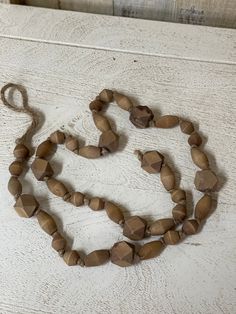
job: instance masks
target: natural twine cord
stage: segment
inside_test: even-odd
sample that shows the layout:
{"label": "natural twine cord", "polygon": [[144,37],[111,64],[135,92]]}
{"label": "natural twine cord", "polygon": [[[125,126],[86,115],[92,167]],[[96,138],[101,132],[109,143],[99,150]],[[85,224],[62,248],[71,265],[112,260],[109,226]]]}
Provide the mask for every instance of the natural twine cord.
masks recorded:
{"label": "natural twine cord", "polygon": [[[26,89],[21,85],[12,83],[9,83],[2,87],[1,92],[1,99],[3,103],[3,105],[7,107],[13,111],[21,113],[25,113],[30,116],[31,120],[31,124],[30,125],[22,136],[22,137],[16,139],[15,142],[16,144],[23,143],[26,139],[29,134],[33,132],[33,130],[37,127],[38,123],[37,114],[34,110],[29,107],[28,102],[28,97]],[[10,104],[6,98],[6,91],[10,88],[14,88],[20,92],[22,97],[22,107],[19,107],[14,104]]]}

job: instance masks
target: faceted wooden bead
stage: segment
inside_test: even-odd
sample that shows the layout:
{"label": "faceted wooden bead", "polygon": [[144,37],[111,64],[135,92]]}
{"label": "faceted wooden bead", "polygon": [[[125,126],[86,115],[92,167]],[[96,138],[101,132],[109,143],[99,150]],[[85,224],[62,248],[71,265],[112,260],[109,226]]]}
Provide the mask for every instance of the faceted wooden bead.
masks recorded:
{"label": "faceted wooden bead", "polygon": [[138,128],[145,128],[149,127],[150,120],[151,121],[152,121],[154,117],[153,112],[146,106],[136,106],[132,108],[130,112],[130,116],[129,118],[132,123],[133,124]]}
{"label": "faceted wooden bead", "polygon": [[107,89],[103,89],[99,94],[99,96],[100,100],[107,103],[112,102],[113,98],[113,94],[112,90]]}
{"label": "faceted wooden bead", "polygon": [[165,219],[160,219],[154,222],[149,226],[149,230],[152,236],[157,235],[161,235],[163,234],[175,226],[175,223],[173,219],[171,218],[163,218]]}
{"label": "faceted wooden bead", "polygon": [[114,95],[114,100],[115,100],[118,106],[124,110],[129,111],[132,109],[133,105],[130,99],[126,96],[122,94],[115,92],[114,91],[113,97]]}
{"label": "faceted wooden bead", "polygon": [[146,171],[149,173],[159,173],[161,169],[164,159],[163,155],[156,151],[148,151],[143,154],[141,161],[141,167]]}
{"label": "faceted wooden bead", "polygon": [[68,192],[68,191],[64,184],[58,180],[54,178],[49,178],[46,182],[49,189],[53,194],[60,197],[64,197]]}
{"label": "faceted wooden bead", "polygon": [[52,248],[56,250],[58,252],[63,252],[65,250],[66,246],[66,241],[59,232],[55,232],[53,235],[52,244]]}
{"label": "faceted wooden bead", "polygon": [[78,153],[79,147],[79,143],[77,139],[70,135],[66,138],[65,143],[65,145],[67,149],[73,152]]}
{"label": "faceted wooden bead", "polygon": [[135,247],[134,245],[125,241],[123,241],[115,243],[111,250],[111,262],[121,267],[125,267],[129,266],[133,264],[134,257]]}
{"label": "faceted wooden bead", "polygon": [[44,231],[50,235],[57,231],[57,227],[55,222],[54,220],[49,214],[42,210],[40,210],[36,215],[37,218],[40,226]]}
{"label": "faceted wooden bead", "polygon": [[105,204],[104,200],[98,197],[93,197],[95,198],[91,198],[88,205],[91,209],[96,211],[99,210],[104,209]]}
{"label": "faceted wooden bead", "polygon": [[197,220],[193,219],[189,219],[191,220],[186,220],[184,221],[182,229],[185,234],[187,235],[191,235],[196,234],[199,228],[199,224]]}
{"label": "faceted wooden bead", "polygon": [[185,201],[186,199],[186,192],[184,190],[180,189],[176,189],[171,192],[171,197],[173,202],[178,203],[182,201]]}
{"label": "faceted wooden bead", "polygon": [[177,204],[173,209],[172,211],[172,215],[175,221],[177,222],[181,222],[186,218],[187,214],[187,210],[186,206],[181,204]]}
{"label": "faceted wooden bead", "polygon": [[24,169],[24,165],[23,162],[19,161],[14,161],[14,163],[13,161],[9,167],[9,171],[12,176],[20,176]]}
{"label": "faceted wooden bead", "polygon": [[11,194],[15,197],[19,196],[22,192],[22,185],[18,179],[19,178],[15,177],[12,176],[9,180],[8,185],[8,189]]}
{"label": "faceted wooden bead", "polygon": [[192,122],[188,121],[180,121],[180,127],[182,132],[186,134],[190,134],[189,135],[193,132],[194,132],[194,127]]}
{"label": "faceted wooden bead", "polygon": [[167,191],[173,190],[175,187],[175,176],[173,172],[169,166],[167,165],[163,165],[165,166],[162,166],[160,174],[161,181]]}
{"label": "faceted wooden bead", "polygon": [[100,114],[96,112],[93,112],[93,119],[96,127],[102,132],[104,132],[110,130],[111,128],[110,124],[107,118]]}
{"label": "faceted wooden bead", "polygon": [[36,157],[41,158],[46,158],[51,155],[52,155],[53,151],[54,153],[55,148],[55,144],[50,141],[51,140],[47,140],[43,142],[37,147],[36,153]]}
{"label": "faceted wooden bead", "polygon": [[162,242],[160,241],[152,241],[143,245],[140,249],[138,253],[139,256],[141,260],[151,259],[152,258],[156,257],[161,253],[164,248],[164,246]]}
{"label": "faceted wooden bead", "polygon": [[177,126],[179,122],[179,118],[176,116],[170,115],[166,115],[161,117],[157,120],[156,119],[155,125],[156,127],[161,128],[171,128]]}
{"label": "faceted wooden bead", "polygon": [[104,105],[105,104],[101,101],[97,99],[93,100],[89,105],[89,109],[92,111],[97,111],[97,112],[102,110]]}
{"label": "faceted wooden bead", "polygon": [[196,132],[193,132],[190,136],[188,140],[189,145],[192,146],[200,146],[202,143],[202,139],[200,135]]}
{"label": "faceted wooden bead", "polygon": [[193,161],[195,165],[202,169],[208,169],[209,167],[209,162],[207,157],[205,153],[200,150],[200,149],[196,147],[192,147],[191,150],[191,156]]}
{"label": "faceted wooden bead", "polygon": [[213,171],[206,169],[208,170],[204,170],[198,171],[197,170],[194,182],[196,189],[202,192],[211,191],[215,191],[217,187],[218,181],[217,177],[214,173]]}
{"label": "faceted wooden bead", "polygon": [[99,266],[105,263],[109,260],[110,255],[109,250],[96,250],[92,252],[85,256],[84,261],[85,266],[89,267],[98,266]]}
{"label": "faceted wooden bead", "polygon": [[196,219],[203,220],[211,213],[212,207],[212,198],[211,196],[206,194],[198,201],[195,207],[195,211],[194,215]]}
{"label": "faceted wooden bead", "polygon": [[141,218],[137,216],[133,216],[125,220],[123,230],[123,235],[127,237],[132,240],[140,240],[144,238],[145,237],[146,221]]}
{"label": "faceted wooden bead", "polygon": [[39,204],[35,198],[34,197],[34,196],[28,194],[24,194],[20,196],[19,196],[15,203],[14,207],[17,213],[22,217],[29,218],[32,216],[39,206]]}
{"label": "faceted wooden bead", "polygon": [[39,158],[36,158],[31,165],[31,169],[34,175],[39,181],[43,181],[45,177],[50,177],[54,174],[53,169],[52,169],[50,164],[47,160]]}
{"label": "faceted wooden bead", "polygon": [[80,258],[80,256],[78,252],[74,250],[69,250],[65,252],[63,256],[63,259],[68,266],[72,266],[77,265],[78,262]]}
{"label": "faceted wooden bead", "polygon": [[29,155],[29,149],[23,144],[17,144],[15,148],[14,149],[13,153],[15,157],[16,158],[20,160],[22,160],[26,159]]}
{"label": "faceted wooden bead", "polygon": [[99,142],[99,147],[105,148],[106,149],[110,152],[113,152],[117,150],[119,145],[119,136],[111,130],[109,130],[104,132],[100,135]]}
{"label": "faceted wooden bead", "polygon": [[105,202],[105,209],[109,218],[113,221],[118,224],[120,224],[124,222],[124,217],[122,212],[120,208],[114,204],[110,202],[106,201],[108,202]]}
{"label": "faceted wooden bead", "polygon": [[88,145],[88,146],[81,147],[79,150],[79,155],[85,158],[92,159],[94,159],[100,157],[102,153],[102,151],[100,147],[97,147],[92,145]]}
{"label": "faceted wooden bead", "polygon": [[65,134],[62,132],[58,130],[54,132],[50,135],[50,140],[52,143],[59,144],[63,144],[65,141]]}
{"label": "faceted wooden bead", "polygon": [[165,244],[169,245],[173,245],[178,243],[180,240],[180,233],[178,231],[172,230],[167,231],[164,235],[164,240]]}
{"label": "faceted wooden bead", "polygon": [[69,200],[73,205],[77,207],[83,205],[84,203],[84,201],[85,195],[79,192],[72,192]]}

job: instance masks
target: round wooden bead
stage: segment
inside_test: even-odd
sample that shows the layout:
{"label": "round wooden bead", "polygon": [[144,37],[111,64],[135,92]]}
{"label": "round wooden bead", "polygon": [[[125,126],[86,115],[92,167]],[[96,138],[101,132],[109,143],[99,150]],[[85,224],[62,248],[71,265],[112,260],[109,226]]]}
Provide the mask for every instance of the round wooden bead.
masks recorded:
{"label": "round wooden bead", "polygon": [[98,146],[106,149],[110,152],[113,152],[117,150],[119,145],[119,136],[111,130],[110,130],[103,132],[100,136],[99,140],[99,144]]}
{"label": "round wooden bead", "polygon": [[138,253],[139,256],[141,260],[151,259],[152,258],[156,257],[161,253],[164,248],[164,246],[162,242],[160,241],[152,241],[143,245],[140,249]]}
{"label": "round wooden bead", "polygon": [[164,156],[157,151],[148,151],[143,154],[141,160],[141,167],[146,171],[149,173],[153,174],[154,173],[159,173],[161,169],[164,160]]}
{"label": "round wooden bead", "polygon": [[169,230],[175,226],[175,223],[173,219],[171,218],[163,218],[165,219],[160,219],[154,222],[149,226],[149,230],[152,236],[157,235],[161,235],[165,233]]}
{"label": "round wooden bead", "polygon": [[195,211],[194,215],[196,219],[203,220],[211,213],[212,207],[212,198],[211,196],[206,194],[198,201],[195,207]]}
{"label": "round wooden bead", "polygon": [[130,99],[126,96],[122,94],[115,92],[113,93],[114,99],[119,107],[123,109],[123,110],[130,111],[132,109],[133,105]]}
{"label": "round wooden bead", "polygon": [[154,117],[153,112],[146,106],[134,106],[136,107],[132,107],[130,111],[130,116],[129,118],[132,124],[133,124],[138,128],[145,128],[149,127],[150,121],[152,121]]}
{"label": "round wooden bead", "polygon": [[181,201],[185,201],[186,199],[186,192],[184,190],[180,189],[176,189],[171,192],[171,197],[172,201],[176,203],[180,203]]}
{"label": "round wooden bead", "polygon": [[172,211],[172,215],[175,221],[177,222],[181,222],[186,218],[187,214],[187,210],[186,206],[181,204],[177,204],[173,209]]}
{"label": "round wooden bead", "polygon": [[217,187],[218,181],[217,177],[213,171],[207,169],[205,170],[197,171],[195,177],[194,183],[196,187],[196,189],[202,192],[213,191],[215,191]]}
{"label": "round wooden bead", "polygon": [[200,146],[202,143],[202,139],[200,135],[196,132],[193,132],[190,136],[188,140],[189,145],[192,146]]}
{"label": "round wooden bead", "polygon": [[42,210],[40,210],[36,215],[37,218],[40,226],[44,231],[50,235],[57,231],[57,227],[55,222],[54,220],[49,214]]}
{"label": "round wooden bead", "polygon": [[105,263],[109,260],[110,255],[109,250],[96,250],[92,252],[85,256],[84,261],[85,266],[89,267],[98,266],[99,266]]}
{"label": "round wooden bead", "polygon": [[105,104],[101,101],[97,99],[93,100],[89,105],[89,109],[92,111],[97,111],[97,112],[102,110],[104,105]]}
{"label": "round wooden bead", "polygon": [[58,130],[54,132],[50,135],[50,140],[52,143],[59,144],[63,144],[65,141],[65,134],[62,132]]}
{"label": "round wooden bead", "polygon": [[207,157],[205,153],[200,150],[200,149],[196,147],[192,147],[191,150],[191,156],[193,161],[195,165],[202,169],[208,169],[209,167],[209,162]]}
{"label": "round wooden bead", "polygon": [[121,241],[114,244],[111,250],[111,262],[121,267],[125,267],[129,266],[133,264],[134,258],[135,246],[132,244],[125,241]]}
{"label": "round wooden bead", "polygon": [[49,178],[46,182],[49,189],[53,194],[60,197],[64,197],[68,192],[68,191],[64,184],[58,180],[54,178]]}
{"label": "round wooden bead", "polygon": [[146,227],[147,224],[145,220],[138,216],[132,216],[125,220],[123,228],[123,235],[127,237],[132,240],[140,240],[144,238],[145,237],[145,233]]}
{"label": "round wooden bead", "polygon": [[102,151],[100,147],[97,147],[92,145],[88,145],[88,146],[81,147],[79,150],[79,155],[85,158],[92,159],[94,159],[100,157],[102,153]]}
{"label": "round wooden bead", "polygon": [[194,127],[192,123],[193,122],[187,121],[180,121],[180,127],[182,132],[189,135],[193,132],[194,132]]}
{"label": "round wooden bead", "polygon": [[53,154],[53,153],[55,150],[55,144],[50,141],[51,140],[47,140],[43,142],[37,147],[36,154],[35,152],[36,157],[42,158],[46,158]]}
{"label": "round wooden bead", "polygon": [[67,149],[73,152],[78,153],[79,145],[79,143],[77,139],[70,135],[66,138],[65,143],[65,145]]}
{"label": "round wooden bead", "polygon": [[73,205],[77,207],[83,205],[84,203],[84,201],[85,195],[79,192],[72,192],[69,200]]}
{"label": "round wooden bead", "polygon": [[107,118],[100,114],[96,112],[93,112],[93,119],[96,126],[101,132],[104,132],[110,130],[111,128],[110,124]]}
{"label": "round wooden bead", "polygon": [[15,209],[19,216],[26,218],[30,218],[35,212],[38,209],[39,205],[38,201],[36,200],[34,196],[27,194],[23,194],[18,197],[14,206]]}
{"label": "round wooden bead", "polygon": [[199,226],[199,225],[198,221],[194,219],[189,219],[191,220],[186,220],[184,221],[182,229],[185,234],[188,235],[192,235],[197,233]]}
{"label": "round wooden bead", "polygon": [[69,250],[65,252],[63,256],[63,259],[68,266],[72,266],[77,265],[80,258],[79,253],[77,251],[73,250]]}
{"label": "round wooden bead", "polygon": [[107,89],[103,89],[99,94],[99,96],[100,100],[107,103],[112,102],[113,98],[113,94],[112,90]]}
{"label": "round wooden bead", "polygon": [[180,240],[180,233],[178,231],[172,230],[167,231],[164,235],[164,240],[165,244],[169,245],[173,245],[178,243]]}
{"label": "round wooden bead", "polygon": [[109,218],[113,221],[118,224],[120,224],[124,222],[124,217],[122,212],[120,208],[114,204],[110,202],[105,202],[105,209]]}
{"label": "round wooden bead", "polygon": [[54,173],[53,169],[52,169],[50,164],[47,160],[40,158],[36,158],[31,165],[31,169],[34,175],[37,179],[37,180],[42,181],[46,178],[44,177],[51,177]]}
{"label": "round wooden bead", "polygon": [[173,190],[175,187],[175,177],[173,172],[169,166],[167,165],[163,165],[165,166],[162,166],[160,174],[161,181],[167,191]]}
{"label": "round wooden bead", "polygon": [[52,248],[56,250],[58,252],[63,252],[65,250],[66,246],[66,241],[59,232],[55,232],[53,235],[52,244]]}
{"label": "round wooden bead", "polygon": [[25,160],[29,155],[29,149],[23,144],[17,144],[15,148],[14,149],[13,153],[16,159],[21,160]]}
{"label": "round wooden bead", "polygon": [[14,163],[13,161],[9,167],[9,171],[12,176],[20,176],[24,169],[24,165],[23,162],[19,161],[14,161]]}
{"label": "round wooden bead", "polygon": [[15,197],[18,197],[22,192],[22,186],[20,182],[17,177],[13,177],[13,175],[9,180],[8,185],[8,189],[11,194]]}
{"label": "round wooden bead", "polygon": [[98,197],[93,197],[95,198],[91,198],[88,205],[91,209],[96,211],[99,210],[104,209],[105,204],[104,200]]}
{"label": "round wooden bead", "polygon": [[179,124],[179,118],[176,116],[170,115],[166,115],[159,118],[159,119],[155,121],[155,126],[159,128],[170,128],[174,127]]}

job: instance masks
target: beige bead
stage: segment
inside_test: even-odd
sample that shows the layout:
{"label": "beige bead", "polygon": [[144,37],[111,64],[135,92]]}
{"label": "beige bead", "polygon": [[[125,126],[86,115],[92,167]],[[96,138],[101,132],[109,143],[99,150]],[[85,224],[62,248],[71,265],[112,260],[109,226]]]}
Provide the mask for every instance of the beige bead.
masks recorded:
{"label": "beige bead", "polygon": [[14,161],[14,163],[13,161],[9,167],[9,171],[12,176],[20,176],[24,169],[24,165],[23,162],[19,161]]}
{"label": "beige bead", "polygon": [[160,174],[161,181],[167,191],[173,190],[175,187],[175,177],[173,172],[169,166],[167,165],[163,165],[165,166],[162,166]]}
{"label": "beige bead", "polygon": [[176,189],[171,192],[171,197],[172,201],[176,203],[180,203],[181,201],[185,201],[186,199],[186,192],[184,190],[180,189]]}
{"label": "beige bead", "polygon": [[57,231],[57,227],[55,222],[54,220],[49,214],[42,210],[40,210],[36,215],[37,218],[40,226],[44,231],[50,235]]}
{"label": "beige bead", "polygon": [[47,140],[43,142],[37,147],[36,153],[36,157],[42,158],[46,158],[53,154],[53,153],[55,150],[55,144],[50,141],[51,140]]}
{"label": "beige bead", "polygon": [[113,93],[114,99],[119,107],[123,109],[123,110],[130,111],[133,106],[133,105],[130,99],[126,96],[122,94],[115,92]]}
{"label": "beige bead", "polygon": [[69,200],[73,205],[77,207],[83,205],[84,203],[84,201],[85,195],[79,192],[72,192]]}
{"label": "beige bead", "polygon": [[58,130],[54,132],[50,135],[50,140],[52,143],[59,144],[63,144],[65,141],[65,134],[62,132]]}
{"label": "beige bead", "polygon": [[156,127],[161,128],[171,128],[177,126],[179,122],[179,118],[176,116],[170,115],[166,115],[161,117],[157,120],[156,119],[155,125]]}
{"label": "beige bead", "polygon": [[65,143],[65,145],[67,149],[73,152],[78,153],[79,147],[79,143],[77,139],[70,135],[66,138]]}
{"label": "beige bead", "polygon": [[163,234],[175,226],[175,223],[173,219],[171,218],[163,218],[165,219],[160,219],[154,222],[149,226],[149,230],[152,236],[157,235],[161,235]]}
{"label": "beige bead", "polygon": [[111,130],[109,130],[104,132],[100,135],[99,142],[99,147],[105,148],[106,149],[110,152],[113,152],[117,150],[119,145],[119,136]]}
{"label": "beige bead", "polygon": [[197,132],[193,132],[190,136],[188,140],[189,145],[192,146],[200,146],[202,143],[202,139],[198,133]]}
{"label": "beige bead", "polygon": [[202,192],[213,191],[215,191],[217,187],[218,183],[218,181],[217,177],[213,171],[207,169],[205,170],[197,171],[195,177],[194,183],[196,187],[196,189]]}
{"label": "beige bead", "polygon": [[107,118],[100,114],[96,112],[93,112],[93,119],[96,126],[101,132],[104,132],[110,130],[111,128],[110,124]]}
{"label": "beige bead", "polygon": [[135,241],[143,239],[145,236],[146,225],[147,225],[146,221],[142,218],[138,216],[132,216],[126,219],[125,220],[123,228],[123,235],[127,237],[132,240],[136,240]]}
{"label": "beige bead", "polygon": [[8,189],[11,194],[15,197],[18,197],[22,192],[22,186],[20,182],[17,177],[13,177],[13,175],[9,180],[8,185]]}
{"label": "beige bead", "polygon": [[110,255],[109,250],[96,250],[92,252],[85,256],[84,261],[85,266],[88,267],[99,266],[105,263],[109,260]]}
{"label": "beige bead", "polygon": [[99,96],[100,100],[107,103],[112,102],[113,98],[113,94],[112,90],[107,89],[103,89],[99,94]]}
{"label": "beige bead", "polygon": [[104,106],[104,103],[101,101],[97,99],[93,100],[89,105],[89,109],[92,111],[97,111],[97,112],[102,110]]}
{"label": "beige bead", "polygon": [[49,178],[46,182],[49,189],[53,194],[60,197],[64,197],[68,192],[67,188],[65,187],[63,183],[58,180],[54,178]]}
{"label": "beige bead", "polygon": [[177,204],[173,209],[172,211],[172,215],[175,221],[177,222],[181,222],[186,218],[187,214],[187,210],[186,206],[181,204]]}
{"label": "beige bead", "polygon": [[102,152],[101,148],[99,147],[98,147],[91,145],[87,145],[89,146],[85,146],[79,149],[79,155],[85,158],[92,159],[99,158],[101,156]]}
{"label": "beige bead", "polygon": [[164,156],[157,151],[148,151],[143,154],[141,158],[141,167],[146,171],[149,173],[153,174],[154,173],[159,173],[161,169],[162,165],[164,161]]}
{"label": "beige bead", "polygon": [[205,153],[200,150],[200,149],[196,147],[192,147],[191,150],[191,156],[193,161],[195,165],[202,169],[208,169],[209,167],[209,162],[207,157]]}
{"label": "beige bead", "polygon": [[111,250],[111,262],[121,267],[126,267],[132,265],[134,260],[135,246],[132,244],[125,241],[121,241],[114,244]]}
{"label": "beige bead", "polygon": [[56,250],[58,252],[64,252],[64,251],[66,247],[66,241],[59,232],[55,232],[53,235],[52,244],[52,248]]}
{"label": "beige bead", "polygon": [[15,148],[14,149],[13,153],[16,159],[17,158],[19,160],[25,160],[29,155],[29,149],[23,144],[17,144]]}
{"label": "beige bead", "polygon": [[187,121],[180,121],[180,127],[182,132],[186,134],[190,134],[189,135],[193,132],[194,132],[194,127],[192,123],[193,122]]}
{"label": "beige bead", "polygon": [[195,212],[194,214],[196,219],[203,220],[211,213],[212,207],[212,198],[211,196],[206,194],[198,201],[195,207]]}
{"label": "beige bead", "polygon": [[189,219],[191,220],[186,220],[184,221],[182,229],[185,234],[188,235],[192,235],[197,233],[199,228],[199,224],[197,220],[193,219]]}
{"label": "beige bead", "polygon": [[32,162],[31,167],[31,169],[34,175],[37,179],[37,180],[42,181],[46,178],[44,177],[50,177],[54,174],[53,169],[52,169],[50,164],[49,161],[46,160],[41,158],[37,158]]}
{"label": "beige bead", "polygon": [[105,209],[109,218],[113,221],[118,224],[120,224],[124,222],[124,217],[122,212],[120,208],[114,204],[110,202],[105,202]]}
{"label": "beige bead", "polygon": [[39,205],[38,201],[37,201],[33,195],[26,194],[22,194],[22,195],[18,197],[14,206],[15,209],[19,216],[26,218],[30,218],[35,212],[38,209]]}
{"label": "beige bead", "polygon": [[99,210],[104,209],[105,204],[104,200],[98,197],[93,197],[95,198],[91,198],[88,205],[91,209],[95,211]]}
{"label": "beige bead", "polygon": [[167,231],[164,235],[164,240],[165,244],[169,245],[173,245],[178,243],[179,242],[181,238],[180,237],[180,233],[178,231],[172,230]]}
{"label": "beige bead", "polygon": [[152,258],[156,257],[161,253],[164,248],[164,246],[162,242],[160,241],[152,241],[143,245],[140,249],[138,253],[139,256],[141,260],[151,259]]}
{"label": "beige bead", "polygon": [[79,261],[80,257],[78,252],[74,250],[69,250],[65,252],[63,256],[63,259],[68,266],[72,266],[77,265],[78,261]]}

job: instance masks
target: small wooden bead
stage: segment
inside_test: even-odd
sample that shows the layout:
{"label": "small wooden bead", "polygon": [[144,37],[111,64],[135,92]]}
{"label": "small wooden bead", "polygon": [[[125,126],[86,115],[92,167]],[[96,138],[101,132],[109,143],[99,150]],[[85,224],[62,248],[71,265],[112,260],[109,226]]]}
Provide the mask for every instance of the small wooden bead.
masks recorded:
{"label": "small wooden bead", "polygon": [[111,250],[111,262],[121,267],[125,267],[129,266],[133,264],[134,258],[135,246],[132,244],[125,241],[121,241],[114,244]]}
{"label": "small wooden bead", "polygon": [[52,244],[52,248],[56,250],[57,252],[62,251],[64,251],[66,247],[66,241],[59,232],[55,232],[53,235]]}
{"label": "small wooden bead", "polygon": [[180,127],[182,132],[189,135],[193,132],[194,132],[194,127],[192,123],[193,122],[187,121],[180,121]]}
{"label": "small wooden bead", "polygon": [[165,166],[162,166],[160,174],[161,181],[167,191],[173,190],[175,187],[175,177],[173,172],[169,166],[167,165],[163,165]]}
{"label": "small wooden bead", "polygon": [[89,267],[98,266],[99,266],[105,263],[109,260],[110,255],[109,250],[96,250],[92,252],[85,256],[84,261],[85,266]]}
{"label": "small wooden bead", "polygon": [[182,201],[185,201],[186,199],[186,192],[184,190],[180,189],[176,189],[171,192],[171,197],[173,202],[178,203]]}
{"label": "small wooden bead", "polygon": [[157,120],[156,119],[155,125],[156,127],[161,128],[170,128],[174,127],[179,124],[179,118],[176,116],[170,115],[166,115],[161,117]]}
{"label": "small wooden bead", "polygon": [[13,175],[9,180],[8,185],[8,189],[11,194],[15,197],[18,197],[22,192],[22,186],[20,182],[17,177],[13,177]]}
{"label": "small wooden bead", "polygon": [[199,224],[197,220],[193,219],[189,219],[191,220],[186,220],[184,221],[182,229],[185,234],[187,235],[191,235],[196,234],[199,228]]}
{"label": "small wooden bead", "polygon": [[57,227],[55,222],[54,220],[49,214],[42,210],[40,210],[36,215],[37,218],[40,226],[44,231],[50,235],[57,231]]}
{"label": "small wooden bead", "polygon": [[164,156],[157,151],[148,151],[143,154],[141,158],[141,167],[146,171],[149,173],[153,174],[154,173],[159,173],[161,169],[162,165],[164,161]]}
{"label": "small wooden bead", "polygon": [[62,132],[58,130],[54,132],[50,135],[50,140],[52,143],[59,144],[63,144],[65,141],[65,134]]}
{"label": "small wooden bead", "polygon": [[138,216],[132,216],[125,220],[123,228],[123,235],[127,237],[132,240],[136,240],[135,241],[143,239],[145,237],[145,233],[146,227],[147,224],[145,220]]}
{"label": "small wooden bead", "polygon": [[186,206],[181,204],[177,204],[173,209],[172,211],[172,215],[175,221],[177,222],[181,222],[186,218],[187,214],[187,210]]}
{"label": "small wooden bead", "polygon": [[122,94],[115,92],[113,93],[114,99],[119,107],[123,109],[123,110],[130,111],[132,109],[133,105],[130,99],[126,96]]}
{"label": "small wooden bead", "polygon": [[203,220],[211,213],[212,207],[212,198],[211,196],[206,194],[198,201],[195,207],[195,212],[194,214],[196,219]]}
{"label": "small wooden bead", "polygon": [[113,221],[118,224],[122,223],[124,221],[124,217],[122,212],[120,208],[114,204],[110,202],[105,202],[105,209],[109,218]]}
{"label": "small wooden bead", "polygon": [[40,158],[36,158],[31,165],[31,169],[34,175],[37,179],[37,180],[42,181],[46,178],[44,177],[51,177],[54,173],[53,169],[52,169],[50,164],[47,160]]}
{"label": "small wooden bead", "polygon": [[21,160],[25,160],[29,155],[29,149],[23,144],[17,144],[15,148],[14,149],[13,153],[15,157],[16,158],[21,161]]}
{"label": "small wooden bead", "polygon": [[178,243],[180,240],[180,233],[178,231],[172,230],[167,231],[164,235],[164,240],[165,244],[169,245],[173,245]]}
{"label": "small wooden bead", "polygon": [[55,144],[50,141],[51,140],[47,140],[43,142],[37,147],[36,153],[36,157],[42,158],[46,158],[51,155],[52,155],[52,154],[55,150]]}
{"label": "small wooden bead", "polygon": [[86,158],[90,159],[94,159],[100,157],[102,153],[102,151],[100,147],[97,147],[92,145],[88,145],[88,146],[81,147],[79,150],[79,155]]}
{"label": "small wooden bead", "polygon": [[196,132],[193,132],[190,136],[188,140],[189,145],[192,146],[200,146],[202,143],[202,139],[200,135]]}
{"label": "small wooden bead", "polygon": [[149,108],[146,106],[134,106],[136,107],[132,107],[130,111],[130,116],[129,118],[132,124],[133,124],[138,128],[145,128],[149,127],[150,121],[152,121],[154,117],[153,113],[150,108]]}
{"label": "small wooden bead", "polygon": [[65,143],[65,145],[67,149],[73,152],[78,153],[79,145],[79,143],[77,139],[70,135],[66,138]]}
{"label": "small wooden bead", "polygon": [[107,103],[112,102],[113,98],[113,92],[111,90],[107,89],[103,89],[99,94],[99,96],[100,100]]}
{"label": "small wooden bead", "polygon": [[73,192],[73,194],[72,192],[69,200],[73,205],[77,207],[83,205],[84,203],[84,201],[85,195],[79,192]]}
{"label": "small wooden bead", "polygon": [[91,209],[95,211],[99,210],[104,209],[105,203],[106,202],[102,201],[104,200],[98,197],[93,197],[95,198],[91,198],[88,205]]}
{"label": "small wooden bead", "polygon": [[104,132],[110,130],[111,128],[110,124],[107,118],[100,114],[96,112],[93,112],[93,119],[96,126],[101,132]]}
{"label": "small wooden bead", "polygon": [[191,150],[191,156],[193,161],[195,165],[202,169],[208,169],[209,167],[209,162],[207,157],[205,153],[200,150],[200,149],[196,147],[192,147]]}
{"label": "small wooden bead", "polygon": [[89,105],[89,108],[91,111],[95,111],[99,112],[100,111],[103,109],[104,103],[101,101],[97,99],[93,100]]}
{"label": "small wooden bead", "polygon": [[217,177],[213,171],[207,169],[205,170],[197,171],[195,177],[194,183],[196,187],[196,189],[202,192],[213,191],[215,191],[217,187],[218,181]]}
{"label": "small wooden bead", "polygon": [[164,248],[164,246],[162,242],[160,241],[152,241],[143,245],[138,252],[138,254],[141,260],[151,259],[152,258],[156,257],[161,253]]}
{"label": "small wooden bead", "polygon": [[57,196],[62,197],[66,194],[68,193],[68,191],[64,184],[58,180],[54,178],[49,178],[46,183],[49,189],[53,194]]}
{"label": "small wooden bead", "polygon": [[14,161],[14,163],[13,161],[9,167],[9,171],[12,176],[20,176],[23,171],[24,167],[24,166],[23,162],[19,161]]}
{"label": "small wooden bead", "polygon": [[99,142],[99,147],[105,148],[106,149],[110,152],[113,152],[117,150],[119,145],[119,136],[111,130],[109,130],[104,132],[100,135]]}
{"label": "small wooden bead", "polygon": [[36,200],[34,196],[27,194],[22,194],[22,195],[18,197],[14,206],[15,209],[19,216],[26,218],[30,218],[35,212],[38,209],[39,205],[38,201]]}
{"label": "small wooden bead", "polygon": [[80,258],[79,253],[77,251],[73,250],[69,250],[65,252],[63,256],[63,259],[68,266],[73,266],[77,265]]}
{"label": "small wooden bead", "polygon": [[152,236],[157,235],[161,235],[165,233],[169,230],[175,226],[175,223],[173,219],[171,218],[163,218],[165,219],[160,219],[156,221],[149,226],[149,230]]}

